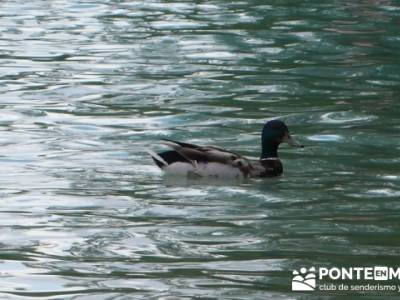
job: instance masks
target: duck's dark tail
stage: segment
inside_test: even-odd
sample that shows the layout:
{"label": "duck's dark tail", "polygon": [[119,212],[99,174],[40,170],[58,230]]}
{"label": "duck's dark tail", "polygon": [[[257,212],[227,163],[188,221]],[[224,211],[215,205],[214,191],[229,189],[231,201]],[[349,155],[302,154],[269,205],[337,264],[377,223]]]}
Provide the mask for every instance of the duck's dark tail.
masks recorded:
{"label": "duck's dark tail", "polygon": [[148,150],[148,152],[157,166],[161,169],[162,169],[171,164],[177,162],[188,162],[188,160],[176,151],[173,150],[167,151],[160,153],[156,153],[150,150]]}
{"label": "duck's dark tail", "polygon": [[162,155],[163,153],[158,154],[151,150],[147,150],[147,151],[150,155],[157,166],[161,169],[164,167],[168,166],[168,164],[162,157]]}

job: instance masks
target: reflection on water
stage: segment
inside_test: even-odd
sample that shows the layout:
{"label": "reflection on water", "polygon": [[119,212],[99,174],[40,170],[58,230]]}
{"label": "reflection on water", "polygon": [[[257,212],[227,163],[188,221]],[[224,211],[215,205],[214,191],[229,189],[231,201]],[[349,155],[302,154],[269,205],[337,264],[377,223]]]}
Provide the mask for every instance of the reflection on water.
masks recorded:
{"label": "reflection on water", "polygon": [[[247,2],[91,1],[3,1],[0,5],[0,160],[2,168],[0,175],[0,293],[2,298],[95,299],[167,299],[203,297],[218,299],[290,299],[300,297],[290,291],[292,270],[304,266],[338,266],[393,265],[393,259],[398,256],[399,161],[398,88],[400,76],[398,63],[400,7],[396,1],[268,2],[255,0]],[[260,152],[259,136],[264,120],[278,117],[286,121],[295,137],[307,146],[303,151],[281,147],[285,175],[277,179],[237,181],[207,181],[164,177],[153,164],[145,149],[158,149],[157,141],[164,137],[204,144],[214,144],[257,158]]]}

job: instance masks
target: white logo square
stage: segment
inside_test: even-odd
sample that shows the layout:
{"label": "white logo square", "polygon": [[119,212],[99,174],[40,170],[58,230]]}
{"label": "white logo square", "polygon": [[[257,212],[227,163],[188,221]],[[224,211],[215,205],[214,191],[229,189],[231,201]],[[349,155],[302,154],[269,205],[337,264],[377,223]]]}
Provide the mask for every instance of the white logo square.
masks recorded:
{"label": "white logo square", "polygon": [[375,266],[374,269],[374,280],[381,281],[388,280],[389,270],[388,272],[388,267],[381,267]]}

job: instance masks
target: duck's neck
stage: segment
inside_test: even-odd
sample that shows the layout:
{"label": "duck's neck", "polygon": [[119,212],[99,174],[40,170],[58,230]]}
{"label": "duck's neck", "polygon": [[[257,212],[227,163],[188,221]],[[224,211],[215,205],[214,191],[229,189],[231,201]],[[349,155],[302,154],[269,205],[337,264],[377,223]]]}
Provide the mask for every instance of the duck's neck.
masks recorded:
{"label": "duck's neck", "polygon": [[279,144],[278,143],[274,143],[270,141],[264,142],[263,140],[262,147],[261,159],[270,158],[277,158],[278,156],[278,148]]}
{"label": "duck's neck", "polygon": [[262,148],[261,159],[270,158],[277,158],[278,156],[278,149],[280,142],[280,132],[264,126],[261,137],[261,144]]}

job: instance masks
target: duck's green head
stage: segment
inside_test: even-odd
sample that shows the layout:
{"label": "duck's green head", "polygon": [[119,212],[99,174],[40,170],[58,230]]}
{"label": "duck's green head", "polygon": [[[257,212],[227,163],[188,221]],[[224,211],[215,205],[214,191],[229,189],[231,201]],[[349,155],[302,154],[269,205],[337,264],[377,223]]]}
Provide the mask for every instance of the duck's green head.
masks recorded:
{"label": "duck's green head", "polygon": [[290,136],[288,128],[285,123],[279,120],[271,120],[266,123],[263,128],[262,133],[262,148],[261,159],[273,157],[278,157],[277,151],[279,146],[283,141],[293,146],[300,147],[304,147],[298,143]]}

